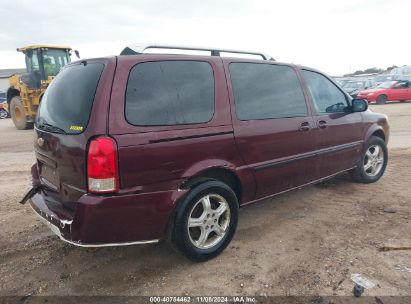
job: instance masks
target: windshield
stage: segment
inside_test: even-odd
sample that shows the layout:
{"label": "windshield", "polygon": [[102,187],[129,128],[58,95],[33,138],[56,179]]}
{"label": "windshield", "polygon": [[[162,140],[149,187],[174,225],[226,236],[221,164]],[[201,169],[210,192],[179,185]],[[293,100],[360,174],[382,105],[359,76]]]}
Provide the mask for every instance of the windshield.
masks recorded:
{"label": "windshield", "polygon": [[392,75],[382,75],[374,77],[374,81],[377,82],[381,82],[390,81],[394,79],[394,76]]}
{"label": "windshield", "polygon": [[342,86],[349,80],[343,79],[339,79],[335,80],[338,85]]}
{"label": "windshield", "polygon": [[351,81],[346,83],[343,85],[343,89],[344,88],[360,89],[364,87],[364,82],[359,82]]}
{"label": "windshield", "polygon": [[63,49],[49,49],[47,50],[43,50],[42,53],[45,75],[46,79],[50,76],[56,76],[63,66],[67,65],[70,61],[70,59],[68,51]]}
{"label": "windshield", "polygon": [[388,82],[384,82],[378,85],[377,88],[389,88],[396,82],[394,81],[386,81]]}
{"label": "windshield", "polygon": [[36,124],[37,128],[56,133],[78,134],[83,132],[87,125],[99,79],[104,67],[104,63],[89,63],[85,65],[81,64],[70,66],[61,70],[61,71],[51,83],[47,89],[42,99],[37,117]]}

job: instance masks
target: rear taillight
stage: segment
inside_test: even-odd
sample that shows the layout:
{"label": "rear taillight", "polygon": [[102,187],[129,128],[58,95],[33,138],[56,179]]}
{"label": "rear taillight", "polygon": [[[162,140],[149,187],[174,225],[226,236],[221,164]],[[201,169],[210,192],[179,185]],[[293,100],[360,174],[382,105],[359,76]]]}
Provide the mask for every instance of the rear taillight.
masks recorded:
{"label": "rear taillight", "polygon": [[87,172],[88,182],[88,191],[94,193],[109,193],[118,191],[119,187],[118,168],[118,151],[116,142],[111,137],[98,137],[90,141],[88,152]]}

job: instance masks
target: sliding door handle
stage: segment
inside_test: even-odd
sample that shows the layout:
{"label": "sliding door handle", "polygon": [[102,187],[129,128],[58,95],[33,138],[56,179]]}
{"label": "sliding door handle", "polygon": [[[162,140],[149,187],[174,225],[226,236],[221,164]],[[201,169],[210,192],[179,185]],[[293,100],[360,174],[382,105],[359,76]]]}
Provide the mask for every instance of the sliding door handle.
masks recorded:
{"label": "sliding door handle", "polygon": [[325,120],[322,120],[318,121],[318,126],[320,129],[324,129],[327,128],[327,122]]}
{"label": "sliding door handle", "polygon": [[310,126],[309,122],[303,122],[300,124],[299,131],[308,131],[310,130]]}

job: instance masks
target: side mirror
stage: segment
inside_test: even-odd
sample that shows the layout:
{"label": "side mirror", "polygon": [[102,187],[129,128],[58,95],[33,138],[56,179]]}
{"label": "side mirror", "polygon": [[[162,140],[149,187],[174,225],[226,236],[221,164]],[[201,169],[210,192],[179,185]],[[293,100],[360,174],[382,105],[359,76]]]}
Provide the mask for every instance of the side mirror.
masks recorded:
{"label": "side mirror", "polygon": [[352,112],[363,112],[367,110],[368,108],[368,102],[364,99],[358,99],[354,98],[356,99],[352,99]]}
{"label": "side mirror", "polygon": [[78,50],[74,50],[75,54],[78,59],[80,59],[80,55]]}

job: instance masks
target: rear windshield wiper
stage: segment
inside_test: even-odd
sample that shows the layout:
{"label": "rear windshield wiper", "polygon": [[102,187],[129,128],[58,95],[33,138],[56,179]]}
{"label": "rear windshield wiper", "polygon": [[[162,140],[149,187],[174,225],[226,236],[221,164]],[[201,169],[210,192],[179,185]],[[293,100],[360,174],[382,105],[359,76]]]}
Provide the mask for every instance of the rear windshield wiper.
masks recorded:
{"label": "rear windshield wiper", "polygon": [[67,132],[63,129],[59,127],[44,122],[44,123],[39,124],[38,127],[43,130],[52,132],[57,133],[63,134],[67,134]]}

